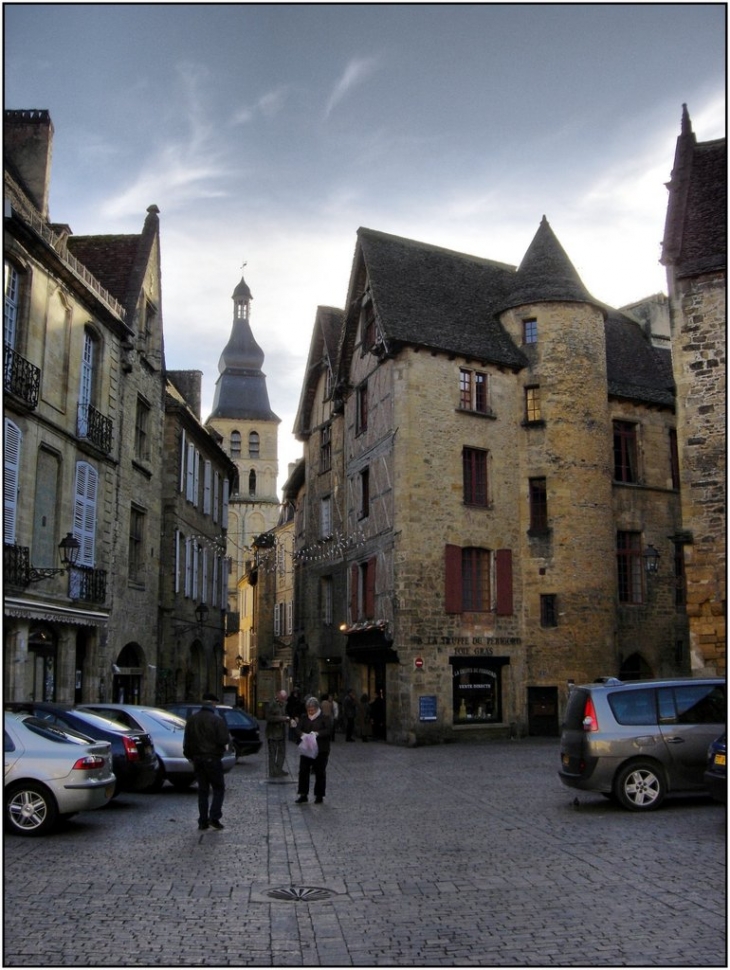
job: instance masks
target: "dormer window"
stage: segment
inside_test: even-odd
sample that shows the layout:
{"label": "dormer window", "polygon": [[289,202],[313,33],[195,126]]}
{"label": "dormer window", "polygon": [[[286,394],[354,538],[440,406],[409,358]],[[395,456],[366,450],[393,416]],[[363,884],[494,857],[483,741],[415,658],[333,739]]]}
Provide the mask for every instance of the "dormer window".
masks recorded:
{"label": "dormer window", "polygon": [[523,320],[523,344],[533,344],[537,343],[538,336],[537,329],[537,322],[536,318],[531,318]]}

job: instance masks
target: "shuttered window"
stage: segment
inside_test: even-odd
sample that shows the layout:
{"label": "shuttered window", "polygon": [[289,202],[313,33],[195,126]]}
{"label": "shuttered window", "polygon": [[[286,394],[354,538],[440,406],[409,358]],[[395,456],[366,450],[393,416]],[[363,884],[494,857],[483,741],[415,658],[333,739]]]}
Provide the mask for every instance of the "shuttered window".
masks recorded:
{"label": "shuttered window", "polygon": [[74,535],[80,544],[80,550],[77,562],[79,566],[93,567],[95,563],[95,544],[96,512],[98,489],[98,474],[95,468],[86,462],[78,462],[76,468],[76,477],[74,493]]}
{"label": "shuttered window", "polygon": [[[510,549],[497,550],[493,555],[489,550],[472,547],[461,547],[449,544],[445,548],[445,612],[452,614],[467,612],[487,612],[496,608],[497,615],[511,615],[513,611],[512,568],[512,554]],[[495,590],[492,594],[491,581],[492,555],[494,560]]]}
{"label": "shuttered window", "polygon": [[14,545],[16,533],[17,511],[22,433],[19,427],[9,420],[5,419],[4,428],[4,543]]}

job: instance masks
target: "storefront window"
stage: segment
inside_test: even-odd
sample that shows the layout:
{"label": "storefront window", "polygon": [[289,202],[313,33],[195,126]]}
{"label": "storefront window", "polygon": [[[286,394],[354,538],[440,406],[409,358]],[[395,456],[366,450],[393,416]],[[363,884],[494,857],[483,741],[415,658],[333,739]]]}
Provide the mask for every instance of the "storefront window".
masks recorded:
{"label": "storefront window", "polygon": [[502,718],[502,701],[501,672],[504,661],[497,658],[482,659],[473,658],[449,658],[453,671],[453,724],[466,724],[500,722]]}

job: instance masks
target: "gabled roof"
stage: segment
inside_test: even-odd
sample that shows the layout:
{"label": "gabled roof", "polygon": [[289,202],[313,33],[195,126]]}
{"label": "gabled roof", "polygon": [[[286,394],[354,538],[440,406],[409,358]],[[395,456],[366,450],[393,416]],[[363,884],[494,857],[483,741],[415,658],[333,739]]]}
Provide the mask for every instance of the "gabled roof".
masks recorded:
{"label": "gabled roof", "polygon": [[673,267],[676,275],[682,277],[726,269],[727,229],[727,164],[726,139],[698,143],[692,129],[687,107],[683,105],[682,127],[677,142],[674,164],[668,186],[669,196],[661,260],[662,264]]}
{"label": "gabled roof", "polygon": [[343,310],[327,306],[318,306],[316,313],[315,320],[299,405],[293,429],[295,436],[302,441],[311,430],[311,414],[318,384],[324,367],[331,367],[334,378],[337,367],[337,351],[344,318]]}
{"label": "gabled roof", "polygon": [[[359,312],[361,292],[354,292],[359,287],[358,260],[362,263],[368,278],[379,327],[387,345],[408,344],[517,368],[527,363],[522,353],[513,343],[497,316],[509,291],[515,270],[508,265],[360,227],[348,302],[348,321]],[[348,339],[354,340],[355,325],[348,327]]]}
{"label": "gabled roof", "polygon": [[673,408],[675,399],[671,355],[668,349],[654,347],[639,322],[618,311],[604,306],[606,314],[605,325],[608,395]]}

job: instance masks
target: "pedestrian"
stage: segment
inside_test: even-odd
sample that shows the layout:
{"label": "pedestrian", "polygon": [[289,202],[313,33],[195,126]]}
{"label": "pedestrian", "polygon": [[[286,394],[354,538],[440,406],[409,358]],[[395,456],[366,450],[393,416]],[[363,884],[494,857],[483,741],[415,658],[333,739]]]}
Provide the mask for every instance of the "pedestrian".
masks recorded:
{"label": "pedestrian", "polygon": [[274,778],[285,776],[287,773],[284,769],[287,722],[289,721],[286,711],[287,692],[283,690],[279,690],[268,708],[266,716],[266,736],[268,748],[268,776]]}
{"label": "pedestrian", "polygon": [[355,696],[354,689],[350,688],[347,692],[343,702],[343,715],[345,722],[345,740],[349,742],[355,741],[353,737],[357,712],[357,703]]}
{"label": "pedestrian", "polygon": [[[212,693],[205,693],[202,698],[202,705],[200,710],[190,716],[186,723],[183,742],[183,752],[185,757],[192,762],[197,783],[199,812],[198,829],[205,830],[210,827],[221,831],[224,827],[221,820],[225,788],[222,758],[230,742],[230,736],[225,720],[216,712],[217,696]],[[212,798],[209,805],[211,790]]]}
{"label": "pedestrian", "polygon": [[[297,720],[305,713],[305,707],[300,696],[300,692],[298,688],[294,688],[287,699],[286,706],[286,713],[289,718]],[[289,732],[289,740],[296,742],[297,740],[292,728]]]}
{"label": "pedestrian", "polygon": [[372,725],[369,699],[367,693],[362,693],[357,710],[356,721],[357,732],[363,742],[367,742],[372,733]]}
{"label": "pedestrian", "polygon": [[330,730],[330,742],[334,741],[335,726],[334,722],[333,705],[330,699],[329,693],[325,692],[320,695],[320,704],[323,715],[328,719]]}
{"label": "pedestrian", "polygon": [[322,712],[319,702],[315,697],[309,697],[306,702],[306,712],[297,722],[293,718],[290,723],[300,741],[305,734],[315,734],[317,742],[317,756],[313,758],[300,754],[297,804],[308,802],[310,774],[314,774],[314,789],[315,803],[322,803],[326,793],[326,770],[330,749],[330,723]]}

